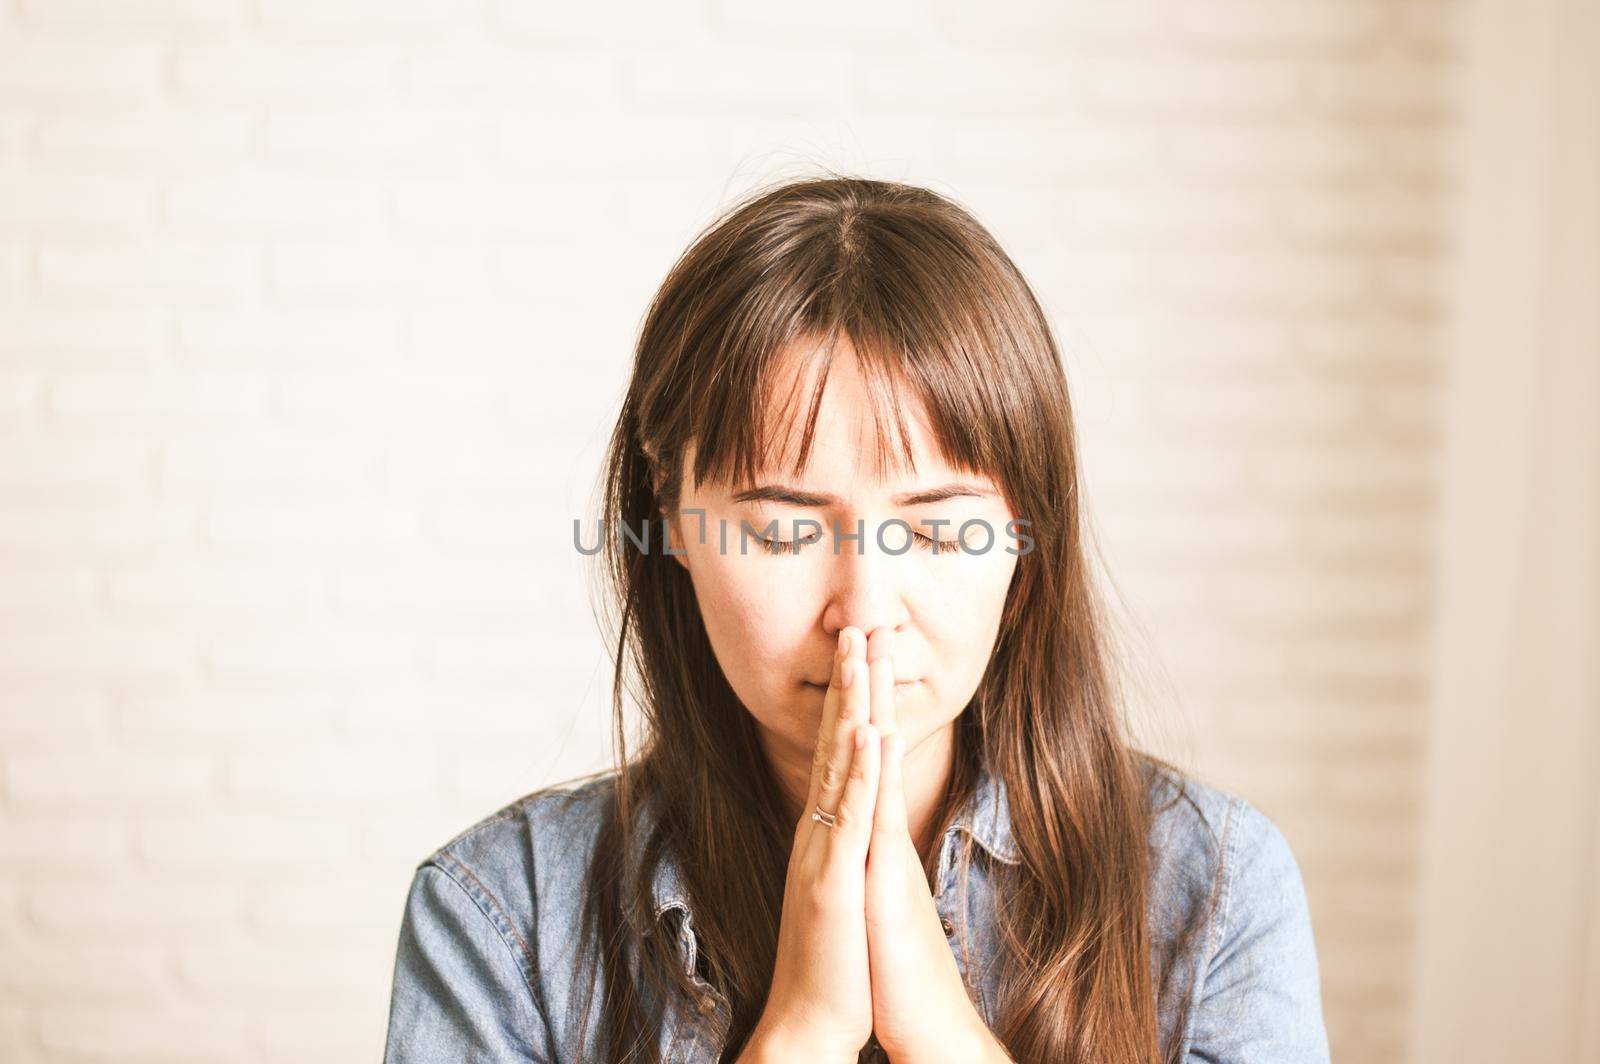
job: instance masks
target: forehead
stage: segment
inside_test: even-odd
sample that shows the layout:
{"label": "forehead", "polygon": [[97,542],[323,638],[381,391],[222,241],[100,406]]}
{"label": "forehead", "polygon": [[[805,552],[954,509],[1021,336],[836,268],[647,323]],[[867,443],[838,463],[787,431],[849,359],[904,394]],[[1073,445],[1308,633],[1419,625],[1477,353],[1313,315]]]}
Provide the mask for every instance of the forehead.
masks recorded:
{"label": "forehead", "polygon": [[904,381],[867,374],[847,335],[837,340],[817,408],[806,460],[797,475],[795,469],[812,403],[826,360],[817,356],[816,342],[795,345],[781,354],[764,410],[768,438],[758,468],[759,481],[781,480],[834,493],[893,486],[961,472],[969,479],[988,480],[950,466],[943,456],[925,405]]}

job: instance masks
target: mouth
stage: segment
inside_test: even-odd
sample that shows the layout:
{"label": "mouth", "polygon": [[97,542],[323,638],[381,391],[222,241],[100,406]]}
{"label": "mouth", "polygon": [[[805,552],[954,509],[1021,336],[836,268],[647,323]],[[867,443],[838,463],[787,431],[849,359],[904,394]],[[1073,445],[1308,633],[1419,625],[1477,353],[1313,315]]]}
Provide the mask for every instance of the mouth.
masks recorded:
{"label": "mouth", "polygon": [[[904,690],[919,685],[922,681],[918,678],[916,679],[902,680],[896,681],[895,686],[897,690]],[[809,681],[802,681],[805,687],[821,691],[825,691],[828,685],[825,682],[820,684]]]}

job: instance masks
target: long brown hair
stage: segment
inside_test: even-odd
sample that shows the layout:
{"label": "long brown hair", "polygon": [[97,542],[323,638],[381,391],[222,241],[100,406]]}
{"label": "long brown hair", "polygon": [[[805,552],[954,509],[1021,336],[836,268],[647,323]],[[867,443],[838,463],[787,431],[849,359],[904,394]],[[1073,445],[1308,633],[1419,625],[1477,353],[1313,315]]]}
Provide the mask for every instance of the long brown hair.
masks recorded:
{"label": "long brown hair", "polygon": [[[584,950],[603,966],[601,1033],[610,1060],[653,1060],[665,1000],[697,991],[650,908],[650,885],[658,863],[671,852],[693,912],[699,970],[727,1005],[724,1060],[735,1059],[762,1012],[773,971],[792,828],[750,714],[738,701],[714,657],[687,572],[658,548],[642,549],[615,532],[660,527],[663,514],[675,514],[684,472],[703,482],[745,483],[772,467],[774,430],[766,415],[780,352],[799,339],[816,337],[820,369],[793,469],[803,470],[835,340],[848,336],[878,410],[879,462],[911,459],[895,396],[901,388],[921,399],[946,462],[993,477],[1035,541],[1016,566],[989,666],[956,724],[951,783],[939,812],[940,832],[971,794],[983,766],[996,773],[1006,788],[1020,863],[1003,867],[995,918],[1007,959],[995,1034],[1017,1060],[1150,1063],[1161,1059],[1156,1017],[1157,986],[1146,919],[1150,810],[1144,768],[1161,762],[1130,746],[1109,663],[1105,613],[1090,573],[1080,525],[1079,468],[1065,374],[1044,312],[1017,267],[981,223],[949,198],[909,185],[831,173],[759,188],[704,229],[668,272],[641,324],[631,380],[609,448],[602,486],[604,621],[616,655],[612,724],[619,763],[611,811],[594,851],[585,899]],[[640,747],[629,757],[625,695],[633,691]],[[646,836],[635,813],[646,798],[657,814]],[[692,442],[694,469],[679,469]]]}

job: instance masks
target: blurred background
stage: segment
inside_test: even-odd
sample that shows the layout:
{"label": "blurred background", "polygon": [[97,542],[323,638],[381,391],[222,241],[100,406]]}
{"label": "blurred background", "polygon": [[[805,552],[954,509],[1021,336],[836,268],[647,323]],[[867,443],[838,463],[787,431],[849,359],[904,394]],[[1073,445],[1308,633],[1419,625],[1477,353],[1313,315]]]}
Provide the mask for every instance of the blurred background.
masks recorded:
{"label": "blurred background", "polygon": [[395,940],[412,868],[456,832],[529,790],[608,764],[609,669],[573,541],[626,380],[634,332],[655,285],[698,228],[751,185],[824,167],[930,185],[989,224],[1033,283],[1063,344],[1100,546],[1157,678],[1136,711],[1152,746],[1268,812],[1295,847],[1312,906],[1334,1059],[1347,1062],[1600,1061],[1600,618],[1600,66],[1600,6],[1580,0],[1142,0],[535,4],[444,0],[0,0],[0,1060],[17,1063],[376,1061],[382,1049]]}

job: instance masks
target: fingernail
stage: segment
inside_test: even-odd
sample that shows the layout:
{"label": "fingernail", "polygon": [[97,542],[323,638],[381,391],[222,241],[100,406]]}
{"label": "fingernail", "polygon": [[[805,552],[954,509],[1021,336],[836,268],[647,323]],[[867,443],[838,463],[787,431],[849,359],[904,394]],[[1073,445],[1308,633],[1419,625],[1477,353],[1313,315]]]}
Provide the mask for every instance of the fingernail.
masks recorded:
{"label": "fingernail", "polygon": [[854,746],[856,751],[861,751],[866,748],[867,735],[865,726],[858,726],[854,733]]}
{"label": "fingernail", "polygon": [[850,686],[853,676],[853,662],[847,660],[840,665],[840,674],[841,686],[846,687]]}

